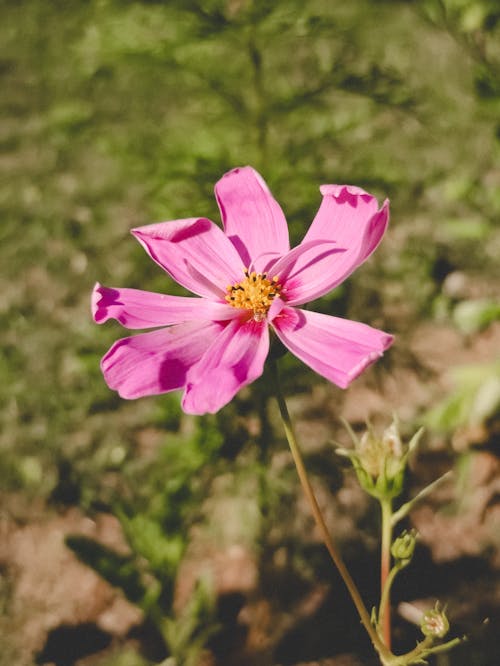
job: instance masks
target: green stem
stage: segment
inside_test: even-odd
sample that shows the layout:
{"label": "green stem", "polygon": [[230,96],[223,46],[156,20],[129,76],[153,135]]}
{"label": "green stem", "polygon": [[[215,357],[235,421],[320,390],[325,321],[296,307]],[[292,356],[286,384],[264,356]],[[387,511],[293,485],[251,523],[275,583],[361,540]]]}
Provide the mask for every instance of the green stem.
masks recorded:
{"label": "green stem", "polygon": [[458,637],[439,645],[433,646],[433,641],[432,637],[426,637],[422,642],[417,645],[414,649],[402,657],[404,660],[404,664],[410,665],[423,663],[424,659],[431,655],[442,654],[461,644],[465,637]]}
{"label": "green stem", "polygon": [[303,490],[309,502],[315,520],[325,545],[347,588],[364,626],[376,650],[383,659],[389,659],[393,656],[383,643],[375,630],[357,587],[345,565],[330,535],[308,477],[307,473],[296,438],[286,403],[281,388],[276,361],[271,361],[272,373],[274,379],[276,396],[285,432]]}
{"label": "green stem", "polygon": [[404,657],[407,664],[418,663],[419,658],[423,658],[431,647],[434,640],[430,637],[425,637],[425,639],[415,647],[412,651],[408,652]]}
{"label": "green stem", "polygon": [[390,605],[390,589],[392,582],[389,578],[391,570],[391,552],[390,552],[392,541],[392,499],[383,499],[379,501],[381,505],[382,523],[381,558],[381,598],[379,610],[378,622],[379,632],[383,637],[384,642],[388,649],[391,650],[391,628]]}
{"label": "green stem", "polygon": [[[464,636],[460,637],[457,637],[447,642],[434,647],[427,651],[427,654],[441,654],[447,652],[457,646],[461,644],[467,638]],[[426,654],[422,655],[426,657]]]}
{"label": "green stem", "polygon": [[393,527],[408,514],[415,504],[427,496],[439,485],[444,481],[449,479],[453,475],[453,471],[450,470],[421,490],[415,497],[404,504],[396,511],[392,514],[391,523]]}

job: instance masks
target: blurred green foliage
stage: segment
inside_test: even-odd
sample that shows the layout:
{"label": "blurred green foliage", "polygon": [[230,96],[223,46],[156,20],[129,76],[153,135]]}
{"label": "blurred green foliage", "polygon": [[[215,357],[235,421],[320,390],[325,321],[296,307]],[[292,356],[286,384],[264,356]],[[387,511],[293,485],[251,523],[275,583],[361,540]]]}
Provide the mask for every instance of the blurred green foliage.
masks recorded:
{"label": "blurred green foliage", "polygon": [[[106,388],[99,369],[99,358],[123,330],[113,323],[99,328],[91,321],[88,300],[93,283],[183,293],[130,238],[128,229],[156,220],[201,215],[219,219],[212,188],[224,171],[246,163],[260,169],[287,214],[293,239],[299,242],[319,204],[318,186],[324,182],[351,182],[392,200],[392,228],[376,256],[341,288],[314,305],[318,310],[349,316],[395,331],[403,342],[424,317],[446,317],[471,336],[498,318],[500,231],[500,14],[496,0],[351,1],[300,0],[70,0],[4,0],[0,3],[1,75],[0,170],[0,404],[0,471],[4,491],[42,497],[57,505],[78,504],[85,510],[115,510],[121,518],[133,560],[121,560],[89,543],[72,542],[82,558],[147,607],[135,557],[142,559],[164,595],[163,613],[169,612],[173,584],[193,523],[205,468],[215,475],[238,456],[254,469],[266,470],[267,453],[262,445],[272,426],[266,420],[265,381],[215,418],[201,423],[205,437],[180,410],[178,394],[126,403]],[[284,361],[286,390],[299,391],[319,379],[288,356]],[[287,492],[265,483],[262,473],[259,500],[261,510]],[[262,434],[250,438],[244,419],[259,416]],[[155,454],[141,470],[145,443],[151,440]],[[261,452],[249,454],[247,442],[258,441]],[[472,315],[468,302],[479,303]]]}
{"label": "blurred green foliage", "polygon": [[424,423],[435,431],[451,434],[468,429],[473,429],[479,426],[487,426],[489,421],[500,417],[500,360],[493,363],[479,363],[455,367],[451,372],[453,388],[445,399],[441,400],[424,415]]}
{"label": "blurred green foliage", "polygon": [[458,303],[453,311],[453,319],[459,329],[464,333],[470,335],[478,332],[489,326],[492,322],[500,320],[500,302],[493,301],[489,299],[477,299],[475,300],[464,300]]}

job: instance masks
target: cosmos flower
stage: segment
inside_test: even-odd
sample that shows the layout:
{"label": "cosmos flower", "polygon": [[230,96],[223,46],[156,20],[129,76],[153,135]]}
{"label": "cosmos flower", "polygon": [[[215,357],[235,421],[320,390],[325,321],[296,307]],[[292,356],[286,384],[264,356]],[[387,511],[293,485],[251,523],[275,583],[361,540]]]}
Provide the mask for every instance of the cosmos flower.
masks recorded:
{"label": "cosmos flower", "polygon": [[117,340],[103,358],[101,366],[107,385],[129,399],[183,389],[182,406],[185,412],[195,414],[214,413],[228,403],[241,388],[252,382],[262,374],[270,346],[270,335],[274,335],[295,355],[316,372],[344,389],[392,344],[392,336],[365,324],[306,310],[299,307],[327,293],[346,279],[377,247],[387,226],[389,213],[387,200],[380,209],[375,198],[358,187],[339,185],[321,185],[322,203],[302,242],[291,250],[285,216],[261,176],[251,167],[235,168],[223,176],[214,187],[224,230],[206,218],[190,218],[148,225],[131,231],[151,258],[182,286],[194,293],[196,297],[175,296],[132,289],[108,288],[96,283],[92,297],[92,313],[97,324],[113,318],[129,329],[157,329]]}

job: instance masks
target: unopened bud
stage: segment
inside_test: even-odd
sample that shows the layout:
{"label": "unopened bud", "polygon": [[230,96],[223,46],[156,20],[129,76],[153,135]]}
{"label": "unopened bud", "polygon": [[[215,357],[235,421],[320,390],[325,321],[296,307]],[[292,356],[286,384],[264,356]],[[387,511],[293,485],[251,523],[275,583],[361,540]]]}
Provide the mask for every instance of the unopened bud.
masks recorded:
{"label": "unopened bud", "polygon": [[400,436],[396,417],[390,426],[383,432],[382,436],[377,435],[369,424],[366,432],[359,439],[347,425],[355,446],[353,452],[341,448],[338,452],[350,458],[356,471],[361,485],[367,492],[379,499],[389,499],[398,496],[402,491],[405,470],[409,453],[413,449],[421,434],[421,430],[414,436],[408,445],[402,443]]}
{"label": "unopened bud", "polygon": [[416,532],[413,530],[409,532],[405,530],[392,544],[391,551],[392,556],[404,566],[406,566],[411,561],[416,545]]}
{"label": "unopened bud", "polygon": [[449,632],[449,622],[445,613],[445,611],[440,609],[438,604],[436,604],[435,608],[427,611],[424,614],[421,621],[421,631],[426,637],[437,638],[442,638]]}
{"label": "unopened bud", "polygon": [[382,444],[385,451],[396,459],[402,458],[404,453],[403,446],[400,436],[397,422],[394,419],[390,426],[383,432],[382,439]]}

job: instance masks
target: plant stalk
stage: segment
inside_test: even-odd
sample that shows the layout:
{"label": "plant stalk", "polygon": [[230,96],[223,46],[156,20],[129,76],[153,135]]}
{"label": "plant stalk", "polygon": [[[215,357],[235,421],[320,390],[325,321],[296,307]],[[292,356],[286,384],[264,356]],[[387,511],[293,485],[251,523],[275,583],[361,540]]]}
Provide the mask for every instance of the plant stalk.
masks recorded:
{"label": "plant stalk", "polygon": [[296,438],[286,403],[281,388],[276,361],[271,361],[272,371],[275,387],[275,392],[285,432],[304,493],[310,505],[312,513],[325,545],[346,586],[358,613],[361,621],[378,653],[384,660],[392,657],[391,653],[381,640],[372,623],[358,589],[344,563],[330,535],[310,482]]}
{"label": "plant stalk", "polygon": [[390,585],[389,576],[391,568],[392,521],[392,499],[380,499],[382,522],[381,557],[381,576],[380,583],[381,597],[378,621],[379,632],[383,638],[385,644],[390,651],[391,647],[391,621],[390,598]]}

